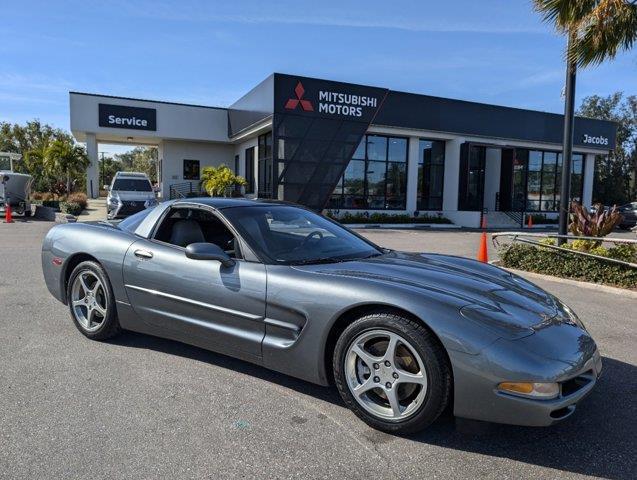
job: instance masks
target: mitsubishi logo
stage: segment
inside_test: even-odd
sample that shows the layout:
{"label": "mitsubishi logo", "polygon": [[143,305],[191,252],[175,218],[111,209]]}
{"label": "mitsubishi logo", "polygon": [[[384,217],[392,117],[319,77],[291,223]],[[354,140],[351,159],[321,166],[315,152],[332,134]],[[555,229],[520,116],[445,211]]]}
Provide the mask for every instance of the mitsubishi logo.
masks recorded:
{"label": "mitsubishi logo", "polygon": [[303,99],[305,91],[303,86],[300,80],[295,87],[294,92],[297,98],[292,98],[288,99],[285,105],[285,109],[294,110],[300,105],[302,110],[308,112],[314,111],[312,103],[308,100]]}

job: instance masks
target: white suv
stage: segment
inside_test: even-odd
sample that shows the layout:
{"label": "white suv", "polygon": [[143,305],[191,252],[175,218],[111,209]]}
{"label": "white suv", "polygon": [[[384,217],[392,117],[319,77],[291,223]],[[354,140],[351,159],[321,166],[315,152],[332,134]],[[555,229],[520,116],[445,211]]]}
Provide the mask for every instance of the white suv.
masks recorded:
{"label": "white suv", "polygon": [[110,186],[105,188],[108,190],[107,203],[107,215],[108,219],[112,219],[124,217],[138,212],[142,210],[156,206],[157,202],[154,190],[148,177],[145,173],[133,172],[117,172],[114,177]]}

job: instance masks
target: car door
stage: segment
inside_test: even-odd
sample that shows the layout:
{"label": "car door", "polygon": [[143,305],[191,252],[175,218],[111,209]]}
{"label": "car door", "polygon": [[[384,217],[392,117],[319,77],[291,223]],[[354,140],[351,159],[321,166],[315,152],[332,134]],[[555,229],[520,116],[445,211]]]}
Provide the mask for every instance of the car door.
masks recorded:
{"label": "car door", "polygon": [[124,282],[130,303],[138,315],[156,334],[188,342],[223,353],[252,358],[261,356],[261,343],[265,330],[263,321],[265,316],[266,272],[263,264],[238,258],[233,266],[225,267],[218,261],[208,260],[194,260],[186,257],[184,248],[151,239],[140,239],[130,246],[125,256],[123,267]]}

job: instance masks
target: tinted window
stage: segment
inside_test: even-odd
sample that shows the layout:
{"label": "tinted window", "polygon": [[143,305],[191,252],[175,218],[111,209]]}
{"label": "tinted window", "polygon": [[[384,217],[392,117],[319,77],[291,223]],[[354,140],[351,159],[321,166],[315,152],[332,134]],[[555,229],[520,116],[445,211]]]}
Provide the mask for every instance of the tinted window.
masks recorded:
{"label": "tinted window", "polygon": [[280,264],[328,263],[369,257],[378,255],[382,252],[376,247],[323,217],[307,210],[289,206],[264,205],[251,207],[238,207],[226,209],[222,212],[241,234],[259,256],[269,263]]}
{"label": "tinted window", "polygon": [[119,178],[115,180],[112,189],[114,191],[131,191],[150,192],[152,191],[152,187],[149,181],[144,179]]}

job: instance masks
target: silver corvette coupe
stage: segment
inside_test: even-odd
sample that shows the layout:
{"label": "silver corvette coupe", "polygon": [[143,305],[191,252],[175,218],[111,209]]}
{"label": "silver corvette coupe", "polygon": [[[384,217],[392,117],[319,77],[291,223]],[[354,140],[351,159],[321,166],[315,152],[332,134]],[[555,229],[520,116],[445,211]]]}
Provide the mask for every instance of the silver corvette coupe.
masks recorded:
{"label": "silver corvette coupe", "polygon": [[458,417],[529,426],[547,426],[571,416],[578,402],[592,390],[601,371],[601,359],[595,343],[574,312],[555,297],[522,278],[494,266],[459,257],[398,252],[381,248],[329,219],[300,207],[280,202],[207,198],[172,201],[139,213],[119,223],[66,224],[51,228],[42,245],[42,267],[49,292],[69,307],[72,320],[83,335],[96,340],[108,339],[124,329],[165,337],[236,357],[321,385],[335,384],[346,405],[372,427],[389,432],[408,433],[424,429],[449,406]]}

